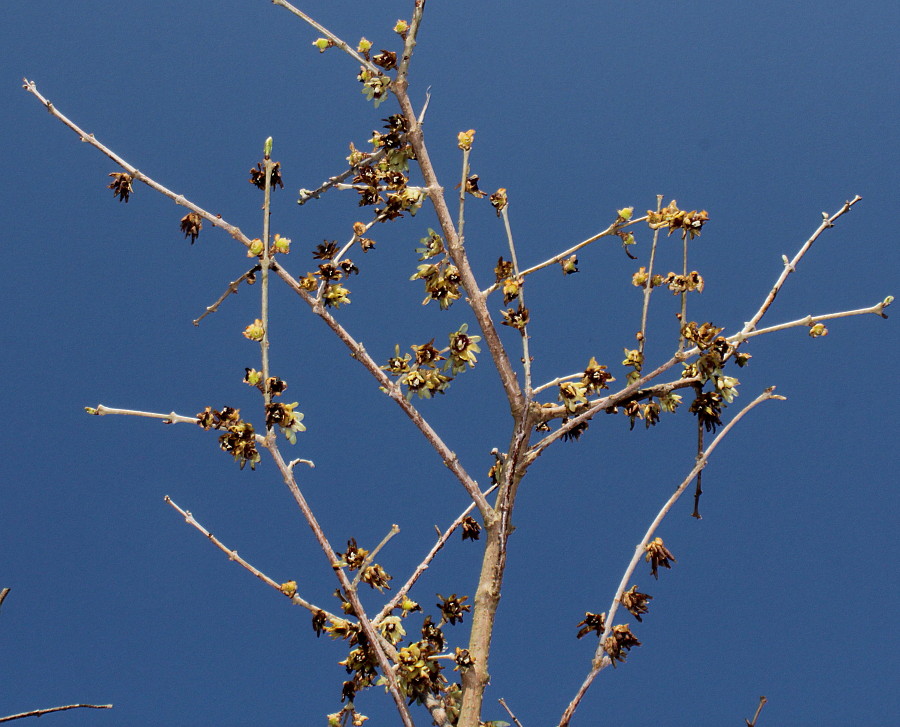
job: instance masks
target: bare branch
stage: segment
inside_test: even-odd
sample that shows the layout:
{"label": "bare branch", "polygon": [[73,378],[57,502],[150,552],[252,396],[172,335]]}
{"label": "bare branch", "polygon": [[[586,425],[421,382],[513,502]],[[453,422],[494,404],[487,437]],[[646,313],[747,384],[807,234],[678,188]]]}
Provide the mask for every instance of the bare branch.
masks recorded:
{"label": "bare branch", "polygon": [[[229,560],[236,563],[283,595],[287,595],[281,585],[238,555],[238,551],[230,549],[197,521],[190,511],[184,510],[173,501],[167,494],[163,500],[183,516],[186,522],[201,533],[220,550],[227,555]],[[322,612],[331,620],[339,617],[305,600],[295,593],[290,599],[292,603],[303,607],[313,613]]]}
{"label": "bare branch", "polygon": [[292,469],[286,464],[277,446],[274,436],[268,436],[265,445],[282,475],[284,481],[307,522],[337,578],[346,597],[352,606],[361,628],[374,652],[378,662],[387,681],[387,685],[405,727],[414,727],[406,702],[400,689],[396,674],[385,652],[386,646],[391,646],[378,633],[367,616],[360,600],[337,556],[301,491],[294,477]]}
{"label": "bare branch", "polygon": [[763,707],[768,701],[765,696],[760,696],[759,704],[752,720],[745,720],[747,727],[755,727],[758,719]]}
{"label": "bare branch", "polygon": [[760,403],[772,399],[784,401],[785,397],[773,393],[775,387],[770,387],[748,404],[731,420],[722,428],[701,457],[697,458],[696,463],[688,475],[680,484],[655,517],[640,543],[636,546],[634,554],[617,589],[608,613],[604,632],[600,638],[592,663],[592,668],[575,697],[567,707],[559,723],[559,727],[567,727],[574,713],[597,674],[611,663],[609,656],[604,653],[604,644],[614,625],[614,619],[620,603],[621,594],[625,591],[635,569],[645,554],[646,548],[662,521],[693,480],[706,465],[712,453],[721,441],[742,418]]}
{"label": "bare branch", "polygon": [[845,214],[858,202],[863,198],[857,195],[851,200],[847,201],[837,212],[830,216],[826,212],[822,213],[823,221],[813,234],[801,247],[792,260],[788,261],[785,256],[784,260],[785,264],[782,272],[771,290],[755,315],[744,326],[741,333],[746,334],[755,329],[757,324],[764,315],[775,299],[790,274],[795,271],[797,265],[824,230],[834,226],[834,222],[840,217]]}
{"label": "bare branch", "polygon": [[39,717],[45,714],[55,712],[81,708],[102,709],[110,709],[114,706],[111,704],[104,705],[84,704],[73,704],[53,708],[41,709],[31,711],[2,717],[0,717],[0,722],[6,722],[27,717]]}
{"label": "bare branch", "polygon": [[177,414],[174,411],[167,414],[134,410],[118,409],[110,408],[98,403],[98,407],[85,407],[85,411],[89,414],[97,416],[114,415],[134,416],[160,419],[166,424],[184,423],[197,424],[199,419],[195,416],[189,417]]}
{"label": "bare branch", "polygon": [[239,228],[226,222],[220,215],[214,215],[198,206],[181,195],[173,192],[138,170],[96,139],[93,134],[88,134],[60,112],[56,108],[50,101],[39,93],[34,82],[24,78],[23,88],[37,98],[47,109],[51,114],[62,122],[80,137],[81,141],[88,143],[98,149],[126,171],[132,179],[142,182],[158,192],[171,199],[178,205],[184,206],[208,221],[214,226],[222,228],[234,238],[246,246],[250,245],[251,241]]}
{"label": "bare branch", "polygon": [[372,72],[380,74],[381,70],[367,60],[348,44],[326,28],[285,0],[271,0],[273,4],[283,7],[313,27],[321,33],[336,46],[355,59],[361,65],[365,67]]}
{"label": "bare branch", "polygon": [[254,279],[255,273],[261,270],[261,265],[256,265],[232,282],[231,282],[226,290],[212,305],[207,307],[204,313],[198,318],[193,320],[193,325],[198,326],[203,319],[210,314],[217,311],[218,307],[223,303],[226,298],[233,294],[237,294],[240,284],[245,281],[250,282]]}
{"label": "bare branch", "polygon": [[[381,611],[373,620],[374,625],[379,625],[403,599],[421,576],[425,572],[436,555],[444,546],[454,532],[475,507],[475,503],[473,503],[463,511],[444,532],[440,534],[438,540],[404,585],[400,588],[391,600],[383,607]],[[493,485],[483,493],[485,497],[496,489],[498,485]]]}

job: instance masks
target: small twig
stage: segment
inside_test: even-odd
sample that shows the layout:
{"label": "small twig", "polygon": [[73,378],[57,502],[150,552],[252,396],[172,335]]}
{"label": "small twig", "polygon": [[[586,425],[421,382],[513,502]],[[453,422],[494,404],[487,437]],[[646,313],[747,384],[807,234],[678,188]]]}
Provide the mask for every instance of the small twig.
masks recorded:
{"label": "small twig", "polygon": [[345,595],[352,607],[352,611],[368,641],[387,681],[387,687],[394,701],[404,727],[413,727],[413,722],[405,700],[401,692],[397,676],[386,654],[386,648],[393,648],[375,629],[371,621],[367,616],[360,600],[337,556],[299,487],[291,469],[286,464],[281,454],[274,437],[268,437],[264,444],[280,472],[285,483],[313,533],[316,540],[334,572]]}
{"label": "small twig", "polygon": [[518,719],[508,706],[503,698],[499,698],[498,701],[501,705],[505,709],[516,726],[517,727],[523,727],[522,723]]}
{"label": "small twig", "polygon": [[759,716],[763,707],[768,701],[765,696],[760,696],[759,704],[753,717],[751,721],[745,720],[747,727],[755,727]]}
{"label": "small twig", "polygon": [[31,711],[2,717],[0,717],[0,722],[5,722],[28,717],[39,717],[45,714],[54,712],[63,711],[80,708],[105,709],[109,709],[114,708],[112,704],[103,705],[85,704],[73,704],[53,708],[41,709]]}
{"label": "small twig", "polygon": [[[421,576],[425,572],[436,555],[444,546],[454,532],[475,507],[474,502],[463,511],[443,533],[438,532],[438,540],[402,587],[397,592],[391,600],[383,607],[381,611],[373,620],[374,625],[380,624],[403,599]],[[497,488],[497,485],[493,485],[483,493],[485,497]]]}
{"label": "small twig", "polygon": [[[167,494],[163,500],[183,516],[186,522],[201,533],[220,550],[227,555],[229,560],[234,562],[280,593],[285,595],[281,585],[238,555],[237,551],[230,549],[198,522],[190,512],[183,509],[172,500]],[[313,613],[323,612],[330,620],[338,617],[308,602],[295,593],[291,598],[292,603],[303,607]]]}
{"label": "small twig", "polygon": [[[531,368],[531,360],[529,348],[529,338],[527,330],[527,325],[523,325],[521,331],[523,351],[524,394],[526,408],[533,399]],[[519,268],[515,246],[508,214],[509,205],[507,204],[500,209],[507,237],[514,274],[517,281],[523,280]],[[523,308],[525,307],[524,290],[524,285],[520,285],[518,293],[519,302]]]}
{"label": "small twig", "polygon": [[[694,497],[694,506],[692,516],[696,519],[702,519],[699,509],[699,503],[702,493],[702,470],[697,473]],[[703,457],[704,438],[704,424],[698,416],[697,421],[697,462]],[[694,385],[695,392],[698,397],[702,393],[702,385],[699,383]]]}
{"label": "small twig", "polygon": [[239,287],[242,282],[252,280],[257,272],[261,270],[261,265],[256,265],[237,279],[231,282],[226,290],[212,305],[207,307],[204,313],[198,318],[193,320],[193,325],[198,326],[203,319],[210,314],[216,312],[218,308],[225,299],[233,294],[237,294]]}
{"label": "small twig", "polygon": [[395,84],[400,85],[405,90],[407,81],[408,69],[412,54],[417,42],[417,36],[424,12],[425,1],[420,2],[414,2],[414,9],[409,28],[408,28],[403,51],[398,67]]}
{"label": "small twig", "polygon": [[[623,224],[614,223],[602,231],[596,234],[543,262],[526,269],[519,274],[524,277],[531,274],[541,269],[560,262],[564,259],[570,256],[582,248],[606,236],[614,235],[616,231],[637,223],[642,222],[647,220],[647,215],[627,222]],[[486,295],[496,290],[499,284],[495,283],[482,292]]]}
{"label": "small twig", "polygon": [[874,314],[887,319],[884,309],[894,301],[890,296],[879,303],[867,308],[858,309],[814,316],[809,314],[803,318],[777,325],[749,331],[742,331],[726,338],[729,343],[740,343],[747,339],[757,336],[796,327],[807,327],[822,321],[860,315]]}
{"label": "small twig", "polygon": [[[678,345],[677,350],[679,353],[683,352],[686,340],[682,333],[682,328],[687,322],[686,318],[687,298],[688,292],[686,289],[681,291],[681,304],[680,313],[678,317],[679,322],[678,339]],[[683,234],[683,277],[686,281],[688,273],[688,234]],[[648,287],[651,282],[648,280]]]}
{"label": "small twig", "polygon": [[532,393],[535,395],[547,389],[554,387],[563,382],[577,378],[583,377],[583,372],[578,372],[576,373],[556,378],[533,389]]}
{"label": "small twig", "polygon": [[745,335],[755,329],[757,324],[764,315],[775,299],[790,274],[795,271],[797,265],[824,230],[834,226],[835,221],[850,210],[852,206],[862,199],[858,194],[851,200],[847,201],[837,212],[830,216],[826,213],[822,213],[823,221],[813,234],[801,247],[792,260],[788,262],[786,258],[784,268],[778,279],[755,315],[744,326],[741,333]]}
{"label": "small twig", "polygon": [[[647,271],[647,279],[643,295],[643,300],[639,341],[639,351],[642,355],[645,349],[646,330],[649,307],[650,297],[653,287],[651,283],[653,274],[655,259],[660,228],[658,227],[654,229]],[[660,212],[663,195],[657,195],[657,212]]]}
{"label": "small twig", "polygon": [[463,155],[461,182],[459,186],[459,207],[457,229],[457,233],[460,245],[464,245],[464,231],[465,215],[466,187],[470,169],[469,160],[471,149],[470,144],[468,148],[463,148]]}
{"label": "small twig", "polygon": [[382,70],[367,60],[349,45],[337,36],[313,19],[289,3],[284,0],[271,0],[273,4],[283,7],[313,27],[320,32],[336,46],[352,57],[363,66],[374,73],[381,74]]}
{"label": "small twig", "polygon": [[234,238],[246,246],[251,245],[251,240],[237,227],[228,223],[219,215],[215,215],[201,208],[181,195],[168,189],[151,178],[142,173],[96,139],[93,134],[89,134],[84,131],[68,118],[59,112],[51,102],[37,91],[36,84],[25,78],[23,88],[37,98],[47,109],[50,113],[77,134],[83,142],[89,143],[107,156],[126,171],[132,179],[142,182],[158,192],[171,199],[178,205],[184,206],[210,222],[213,226],[222,228]]}
{"label": "small twig", "polygon": [[182,423],[197,424],[198,420],[197,416],[189,417],[177,414],[174,411],[167,414],[134,410],[118,409],[110,408],[98,403],[98,407],[85,407],[85,411],[89,414],[97,416],[114,415],[119,415],[143,417],[159,419],[163,420],[163,423],[169,424]]}
{"label": "small twig", "polygon": [[[262,272],[261,279],[261,308],[262,336],[260,340],[261,356],[262,390],[266,414],[271,401],[271,392],[269,388],[270,367],[269,358],[270,341],[269,336],[269,274],[271,259],[269,250],[271,206],[272,177],[275,164],[271,159],[272,136],[265,141],[263,166],[265,175],[264,181],[263,226],[262,238],[263,250],[261,261]],[[271,427],[267,425],[267,436],[271,431]]]}
{"label": "small twig", "polygon": [[611,664],[611,660],[604,650],[605,641],[612,631],[621,596],[626,589],[638,564],[645,556],[646,548],[662,521],[692,481],[706,465],[711,455],[721,441],[742,418],[760,403],[772,399],[782,400],[786,398],[773,393],[775,387],[770,387],[748,404],[723,427],[683,481],[679,485],[658,513],[650,525],[640,543],[636,546],[634,554],[616,591],[606,619],[606,625],[594,655],[591,669],[576,695],[566,709],[559,723],[559,727],[566,727],[591,684],[599,672]]}
{"label": "small twig", "polygon": [[0,591],[0,607],[2,607],[2,604],[8,595],[10,591],[10,588],[6,587],[1,590]]}
{"label": "small twig", "polygon": [[[386,536],[382,540],[372,551],[370,551],[360,566],[357,574],[351,584],[355,590],[365,571],[373,562],[379,551],[385,547],[390,540],[400,532],[400,528],[397,524],[393,524]],[[373,619],[373,624],[377,622]]]}
{"label": "small twig", "polygon": [[363,160],[358,165],[350,167],[343,172],[330,178],[324,182],[314,190],[309,190],[303,189],[299,191],[300,196],[297,202],[301,206],[312,199],[316,199],[320,198],[321,194],[331,188],[340,186],[343,181],[356,173],[360,166],[377,164],[386,154],[388,150],[387,147],[383,147],[370,156]]}

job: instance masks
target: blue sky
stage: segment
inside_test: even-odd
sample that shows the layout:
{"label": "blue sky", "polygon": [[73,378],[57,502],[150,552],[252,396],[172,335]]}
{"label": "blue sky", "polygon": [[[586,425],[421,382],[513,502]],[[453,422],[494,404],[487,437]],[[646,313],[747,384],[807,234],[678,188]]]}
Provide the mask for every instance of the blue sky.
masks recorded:
{"label": "blue sky", "polygon": [[[83,406],[103,405],[186,414],[228,404],[258,418],[259,402],[240,380],[259,352],[239,334],[257,314],[257,288],[245,289],[197,327],[190,324],[249,265],[242,246],[208,225],[192,247],[177,230],[183,210],[141,185],[126,206],[105,189],[115,165],[55,121],[20,86],[25,75],[66,114],[144,172],[256,236],[261,196],[245,180],[271,134],[287,187],[276,192],[272,229],[294,239],[288,270],[312,269],[309,251],[324,239],[346,240],[362,211],[350,191],[298,208],[295,193],[341,171],[350,141],[361,147],[395,106],[366,103],[347,55],[312,49],[315,31],[265,1],[10,3],[0,33],[0,119],[4,133],[3,215],[8,266],[1,290],[7,321],[1,350],[8,435],[0,487],[0,585],[13,589],[0,612],[0,714],[76,702],[115,703],[111,713],[76,711],[45,717],[55,725],[199,725],[318,724],[339,707],[343,645],[314,637],[307,615],[233,565],[163,503],[166,494],[275,580],[297,579],[303,596],[326,605],[336,584],[271,463],[241,473],[207,432],[140,419],[86,417]],[[425,135],[446,189],[459,181],[458,130],[477,129],[471,164],[487,191],[506,186],[519,259],[529,266],[601,230],[624,205],[648,210],[660,193],[712,218],[692,249],[692,264],[707,280],[688,317],[736,330],[756,311],[781,269],[822,218],[857,193],[864,199],[818,241],[764,319],[768,323],[869,306],[898,291],[895,211],[898,180],[897,4],[648,1],[631,3],[429,2],[409,80],[416,105],[432,90]],[[832,321],[825,339],[796,329],[753,340],[739,404],[773,383],[789,400],[756,408],[725,441],[704,475],[703,521],[682,501],[659,532],[679,561],[656,582],[642,569],[634,580],[655,597],[627,664],[600,674],[573,724],[721,725],[751,717],[761,694],[770,698],[759,724],[893,725],[897,718],[896,542],[897,322],[870,316]],[[519,497],[484,718],[502,719],[502,696],[527,727],[554,723],[586,674],[595,644],[574,635],[585,611],[606,611],[636,541],[692,463],[693,421],[685,411],[648,431],[615,417],[597,418],[580,442],[554,446],[532,468]],[[430,546],[435,524],[446,525],[468,504],[464,492],[412,427],[323,325],[287,291],[275,288],[272,358],[309,425],[291,454],[317,463],[300,482],[337,549],[351,537],[370,548],[397,522],[402,530],[379,560],[400,584]],[[593,355],[623,381],[622,356],[640,322],[640,296],[630,276],[645,261],[651,236],[642,228],[632,262],[610,241],[583,250],[578,275],[564,278],[552,267],[528,287],[536,381],[576,371]],[[436,219],[425,208],[418,216],[375,228],[376,250],[353,258],[362,271],[339,318],[378,360],[474,321],[460,302],[445,312],[422,306],[414,249]],[[486,482],[491,448],[508,444],[509,417],[485,351],[482,363],[421,409],[470,471]],[[315,1],[299,5],[351,44],[364,34],[379,48],[400,49],[390,29],[412,4]],[[480,545],[453,539],[412,596],[426,606],[440,593],[474,593]],[[468,204],[466,246],[483,286],[507,243],[492,208]],[[654,298],[649,357],[665,361],[675,339],[675,300],[661,293]],[[374,725],[396,722],[390,700],[372,690],[357,701]],[[674,238],[663,242],[661,266],[675,270],[681,251]],[[462,646],[469,621],[447,631]]]}

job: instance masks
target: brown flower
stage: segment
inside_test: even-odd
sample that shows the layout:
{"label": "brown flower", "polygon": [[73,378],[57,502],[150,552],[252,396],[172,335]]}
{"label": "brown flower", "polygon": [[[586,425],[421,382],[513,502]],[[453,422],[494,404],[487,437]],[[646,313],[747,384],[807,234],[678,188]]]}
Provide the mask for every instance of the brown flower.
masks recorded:
{"label": "brown flower", "polygon": [[577,638],[581,638],[591,632],[595,632],[599,637],[603,632],[605,628],[606,613],[599,614],[586,612],[585,617],[578,625],[580,629],[577,634]]}
{"label": "brown flower", "polygon": [[670,551],[665,547],[662,539],[657,537],[645,546],[645,560],[651,564],[651,572],[654,577],[658,579],[658,567],[661,566],[668,569],[672,568],[670,562],[676,562],[676,560]]}
{"label": "brown flower", "polygon": [[192,245],[196,241],[202,228],[202,219],[199,214],[192,212],[181,219],[180,224],[180,228],[186,238],[190,236]]}
{"label": "brown flower", "polygon": [[637,592],[637,586],[633,585],[628,591],[623,592],[619,600],[631,614],[635,616],[640,623],[642,620],[641,615],[648,612],[647,602],[654,597],[643,593]]}
{"label": "brown flower", "polygon": [[132,182],[133,179],[128,173],[110,173],[108,176],[114,179],[108,186],[109,189],[113,190],[114,196],[118,197],[120,201],[128,202],[131,194],[133,193]]}
{"label": "brown flower", "polygon": [[466,516],[462,522],[462,540],[478,540],[480,536],[481,526],[472,516]]}
{"label": "brown flower", "polygon": [[625,662],[627,653],[631,648],[642,644],[634,635],[627,624],[621,624],[613,627],[612,633],[604,642],[604,649],[609,656],[614,667],[617,661],[621,662]]}

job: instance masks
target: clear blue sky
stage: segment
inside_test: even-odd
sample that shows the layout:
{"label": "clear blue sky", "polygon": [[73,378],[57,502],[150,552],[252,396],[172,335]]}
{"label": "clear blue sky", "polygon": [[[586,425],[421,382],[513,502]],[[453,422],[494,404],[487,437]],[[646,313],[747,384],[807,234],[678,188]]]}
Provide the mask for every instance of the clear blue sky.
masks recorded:
{"label": "clear blue sky", "polygon": [[[95,404],[187,414],[229,404],[251,415],[260,405],[240,379],[259,354],[239,333],[257,314],[257,289],[243,290],[197,328],[190,324],[249,265],[242,246],[208,225],[192,247],[178,231],[183,210],[141,185],[126,206],[105,189],[114,165],[49,116],[20,86],[25,75],[65,113],[144,172],[256,236],[261,196],[245,180],[270,134],[287,186],[276,193],[272,229],[295,240],[286,267],[299,273],[311,268],[310,250],[324,239],[346,240],[362,211],[348,192],[299,208],[295,192],[342,170],[349,142],[361,147],[395,106],[366,103],[347,55],[313,50],[314,30],[266,2],[7,2],[0,35],[4,248],[2,371],[6,440],[0,483],[0,585],[13,589],[0,614],[0,714],[76,702],[115,703],[113,712],[74,711],[45,717],[47,725],[318,725],[339,706],[343,645],[314,637],[306,614],[229,562],[162,502],[166,493],[243,556],[279,581],[297,579],[304,597],[327,605],[336,583],[270,462],[241,473],[206,432],[147,420],[86,417],[82,407]],[[432,88],[425,133],[447,189],[459,181],[458,130],[477,129],[472,165],[487,190],[506,186],[520,260],[528,266],[604,228],[620,207],[652,208],[657,194],[711,214],[691,258],[707,285],[688,315],[736,331],[756,310],[782,267],[822,218],[857,193],[864,199],[818,242],[766,317],[768,323],[872,305],[897,287],[898,98],[896,3],[643,1],[629,3],[430,0],[412,68],[410,92],[418,105]],[[897,318],[834,320],[826,338],[811,339],[800,328],[754,341],[739,403],[774,383],[789,401],[761,406],[726,440],[706,472],[702,522],[681,502],[660,533],[679,561],[656,582],[642,569],[635,582],[655,596],[627,665],[601,673],[573,724],[724,725],[751,717],[760,694],[770,698],[759,725],[889,725],[900,719],[897,691]],[[574,636],[585,611],[606,611],[628,557],[661,503],[691,467],[694,421],[685,412],[646,432],[621,418],[598,418],[578,443],[557,445],[533,467],[519,498],[484,718],[503,718],[495,698],[504,697],[527,727],[553,724],[587,672],[595,643]],[[290,452],[317,462],[301,483],[336,548],[352,537],[370,548],[397,522],[402,529],[379,560],[399,584],[431,545],[434,524],[447,525],[467,505],[465,494],[409,423],[306,307],[279,288],[273,296],[272,358],[310,427]],[[578,370],[593,355],[623,380],[622,353],[639,325],[639,294],[629,283],[637,263],[608,241],[580,254],[580,274],[565,279],[553,268],[528,288],[537,381]],[[425,209],[418,217],[379,227],[340,319],[377,359],[473,321],[463,306],[422,308],[414,248],[436,220]],[[456,380],[447,396],[420,406],[471,472],[485,482],[492,448],[507,446],[509,417],[485,353],[483,365]],[[412,4],[311,1],[299,5],[342,37],[400,50],[390,29]],[[473,593],[480,545],[454,539],[412,596],[428,606],[439,593]],[[506,246],[501,226],[486,202],[470,205],[466,244],[483,285]],[[663,361],[672,349],[674,300],[658,295],[650,356]],[[374,690],[357,700],[373,725],[397,723],[391,702]],[[666,269],[680,264],[674,236],[661,252]],[[650,236],[643,230],[634,253],[646,257]],[[447,632],[463,646],[468,622]]]}

